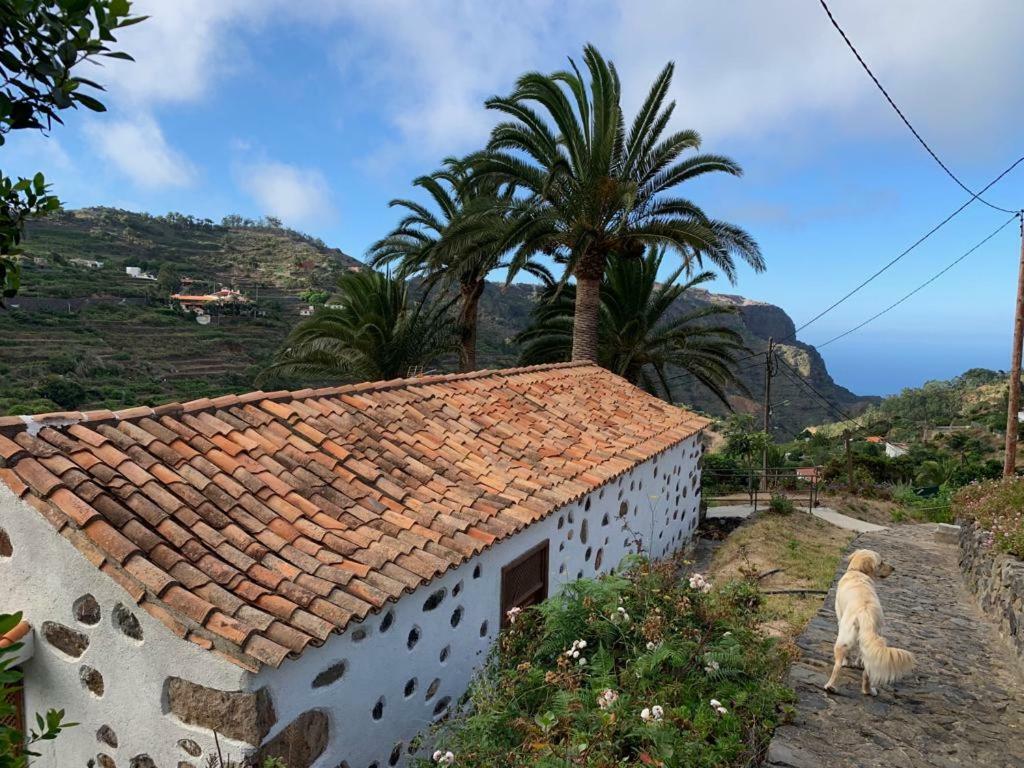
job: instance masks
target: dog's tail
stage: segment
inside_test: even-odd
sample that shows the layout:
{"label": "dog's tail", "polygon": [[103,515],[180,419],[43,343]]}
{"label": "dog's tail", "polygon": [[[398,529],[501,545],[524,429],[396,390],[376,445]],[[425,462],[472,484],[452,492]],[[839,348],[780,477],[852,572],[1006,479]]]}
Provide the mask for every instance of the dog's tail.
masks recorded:
{"label": "dog's tail", "polygon": [[883,637],[878,634],[875,617],[870,610],[861,610],[856,617],[860,652],[864,667],[873,685],[887,685],[907,675],[914,666],[914,656],[904,649],[889,647]]}

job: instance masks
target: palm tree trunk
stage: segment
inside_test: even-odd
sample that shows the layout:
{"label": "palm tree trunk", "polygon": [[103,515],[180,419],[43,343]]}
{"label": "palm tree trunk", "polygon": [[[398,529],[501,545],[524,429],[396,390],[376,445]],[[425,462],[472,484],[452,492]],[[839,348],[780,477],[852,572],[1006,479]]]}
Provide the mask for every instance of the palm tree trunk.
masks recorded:
{"label": "palm tree trunk", "polygon": [[460,339],[459,358],[461,371],[466,372],[475,370],[477,366],[476,343],[477,345],[478,313],[479,302],[484,286],[484,281],[480,280],[473,283],[460,285],[460,293],[461,301],[458,321],[459,325]]}
{"label": "palm tree trunk", "polygon": [[572,361],[598,362],[598,324],[600,308],[600,287],[603,276],[605,261],[604,257],[587,254],[582,257],[575,271],[576,281],[576,295],[574,313]]}

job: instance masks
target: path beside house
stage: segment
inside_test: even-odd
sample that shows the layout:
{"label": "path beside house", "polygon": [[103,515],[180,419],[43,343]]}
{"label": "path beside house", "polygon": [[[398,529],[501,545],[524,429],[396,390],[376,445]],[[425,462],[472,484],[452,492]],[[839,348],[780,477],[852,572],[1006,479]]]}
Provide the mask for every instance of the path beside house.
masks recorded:
{"label": "path beside house", "polygon": [[826,694],[822,687],[832,667],[832,647],[837,627],[833,610],[835,583],[820,611],[797,640],[801,655],[790,671],[790,683],[799,696],[794,723],[778,728],[769,750],[767,765],[773,768],[983,768],[1018,768],[1024,765],[1024,676],[1021,663],[978,607],[962,581],[956,544],[936,539],[934,525],[907,525],[857,536],[850,548],[873,548],[897,569],[892,576],[877,585],[887,619],[886,637],[890,644],[913,651],[918,665],[910,676],[876,697],[863,697],[859,691],[859,671],[844,670],[838,694]]}
{"label": "path beside house", "polygon": [[[845,515],[827,507],[815,507],[812,512],[814,516],[838,527],[860,533],[875,532],[887,530],[885,527]],[[743,504],[713,507],[707,510],[707,517],[713,519],[736,517],[745,519],[755,513],[753,505]],[[793,514],[798,514],[804,510],[798,510]]]}

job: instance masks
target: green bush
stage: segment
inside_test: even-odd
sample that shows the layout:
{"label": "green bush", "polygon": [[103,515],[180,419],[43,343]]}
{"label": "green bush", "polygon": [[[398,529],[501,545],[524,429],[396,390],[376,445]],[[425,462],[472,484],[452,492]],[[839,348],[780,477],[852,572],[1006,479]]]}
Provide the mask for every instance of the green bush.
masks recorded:
{"label": "green bush", "polygon": [[792,513],[796,510],[793,501],[787,497],[781,494],[773,494],[769,503],[768,510],[770,513],[787,515]]}
{"label": "green bush", "polygon": [[756,632],[760,595],[755,586],[744,581],[713,590],[700,576],[681,579],[673,563],[653,566],[637,559],[621,574],[575,582],[542,605],[521,611],[501,634],[488,665],[470,689],[459,712],[439,726],[436,741],[442,757],[450,751],[459,767],[664,765],[703,768],[750,765],[758,761],[775,726],[785,717],[782,704],[793,700],[792,692],[780,684],[789,660],[780,646]]}
{"label": "green bush", "polygon": [[953,499],[953,510],[958,518],[976,522],[985,530],[992,534],[992,543],[998,549],[1024,559],[1024,481],[1016,477],[973,484],[960,490]]}

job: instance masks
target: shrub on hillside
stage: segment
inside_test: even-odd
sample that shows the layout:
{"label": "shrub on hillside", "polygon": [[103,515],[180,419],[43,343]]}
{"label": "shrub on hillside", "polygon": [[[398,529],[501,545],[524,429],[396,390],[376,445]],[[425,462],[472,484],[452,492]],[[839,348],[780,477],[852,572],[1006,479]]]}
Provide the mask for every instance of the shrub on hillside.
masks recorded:
{"label": "shrub on hillside", "polygon": [[993,545],[998,549],[1024,558],[1024,480],[1015,477],[1002,480],[987,481],[970,485],[960,490],[954,498],[953,508],[957,517],[969,521],[975,521],[985,530],[992,534]]}
{"label": "shrub on hillside", "polygon": [[438,728],[435,758],[421,761],[424,767],[451,759],[460,767],[482,766],[649,765],[706,767],[745,766],[758,761],[775,726],[783,719],[782,702],[792,701],[792,693],[780,683],[789,659],[776,641],[759,636],[755,628],[761,595],[751,583],[739,582],[714,589],[699,575],[681,579],[673,564],[653,565],[636,560],[623,573],[572,583],[547,603],[512,614],[489,663],[470,690],[460,713]]}
{"label": "shrub on hillside", "polygon": [[769,503],[768,511],[774,514],[787,515],[794,512],[795,506],[792,500],[781,494],[773,494]]}

